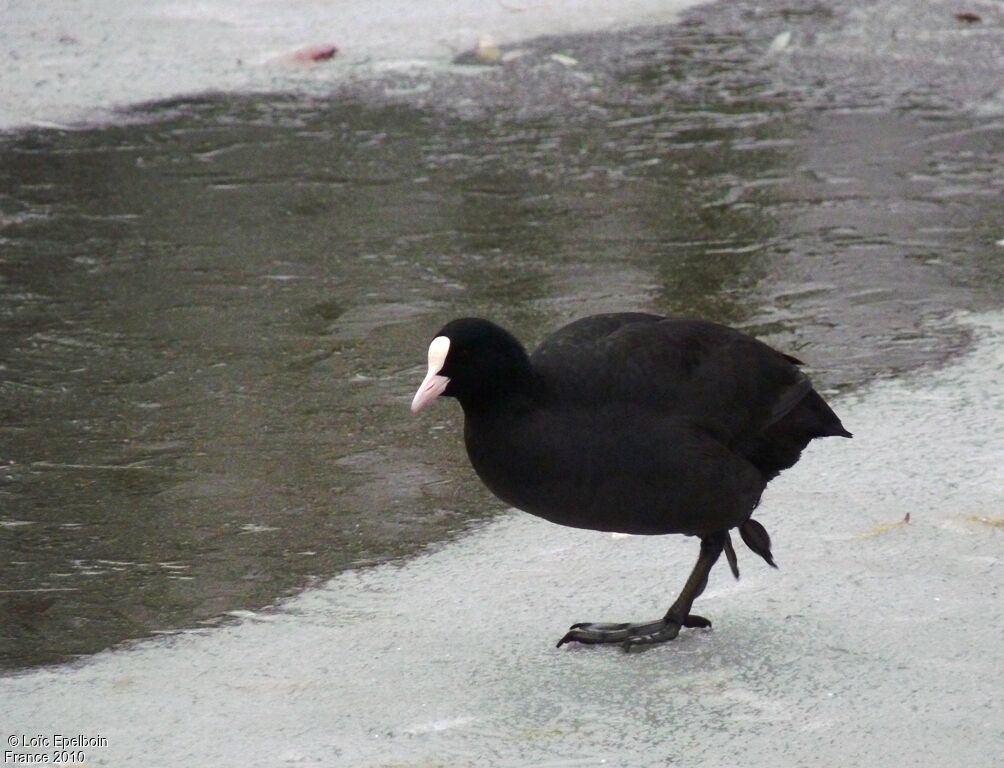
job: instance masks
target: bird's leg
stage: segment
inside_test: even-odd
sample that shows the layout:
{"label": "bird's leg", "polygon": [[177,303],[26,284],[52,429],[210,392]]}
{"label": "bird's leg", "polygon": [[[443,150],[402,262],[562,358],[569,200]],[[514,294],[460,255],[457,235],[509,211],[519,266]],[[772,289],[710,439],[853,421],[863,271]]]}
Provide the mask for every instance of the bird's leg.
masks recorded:
{"label": "bird's leg", "polygon": [[694,601],[704,591],[712,568],[724,549],[727,531],[702,536],[699,558],[679,596],[661,620],[644,623],[621,623],[617,624],[588,622],[574,624],[558,643],[558,647],[568,642],[578,642],[586,644],[621,643],[626,651],[635,646],[655,644],[675,639],[682,627],[711,627],[711,622],[704,618],[689,613]]}

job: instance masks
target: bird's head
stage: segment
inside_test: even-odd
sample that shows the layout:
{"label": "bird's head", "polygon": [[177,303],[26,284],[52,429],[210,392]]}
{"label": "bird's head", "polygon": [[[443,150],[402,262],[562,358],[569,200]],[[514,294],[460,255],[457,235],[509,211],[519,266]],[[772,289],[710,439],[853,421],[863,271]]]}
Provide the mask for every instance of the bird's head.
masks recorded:
{"label": "bird's head", "polygon": [[476,318],[462,318],[451,321],[436,334],[428,348],[428,371],[412,402],[411,409],[414,414],[426,407],[441,395],[458,399],[465,408],[489,405],[523,386],[530,376],[530,364],[524,348],[512,334],[487,320]]}

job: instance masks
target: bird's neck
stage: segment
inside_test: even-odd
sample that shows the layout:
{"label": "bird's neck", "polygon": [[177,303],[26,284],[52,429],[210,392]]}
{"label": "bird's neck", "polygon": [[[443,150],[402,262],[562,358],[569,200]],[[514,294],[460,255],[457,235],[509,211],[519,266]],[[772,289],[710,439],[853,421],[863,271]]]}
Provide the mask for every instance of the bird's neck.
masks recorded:
{"label": "bird's neck", "polygon": [[481,377],[473,386],[469,386],[458,398],[466,416],[482,418],[495,415],[517,413],[532,409],[539,398],[539,390],[536,377],[525,354],[521,360],[514,360],[511,365]]}

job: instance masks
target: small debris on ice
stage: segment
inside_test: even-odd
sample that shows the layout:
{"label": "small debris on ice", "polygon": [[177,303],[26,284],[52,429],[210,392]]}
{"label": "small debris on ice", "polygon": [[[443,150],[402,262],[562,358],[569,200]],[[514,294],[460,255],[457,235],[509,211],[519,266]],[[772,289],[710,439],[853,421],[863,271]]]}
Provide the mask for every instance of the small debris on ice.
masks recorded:
{"label": "small debris on ice", "polygon": [[466,65],[496,65],[501,63],[503,59],[500,49],[492,38],[487,35],[483,35],[479,40],[477,46],[473,49],[460,54],[454,58],[453,64]]}
{"label": "small debris on ice", "polygon": [[554,53],[548,58],[566,67],[573,67],[578,65],[579,61],[570,56],[559,53]]}
{"label": "small debris on ice", "polygon": [[299,64],[313,64],[330,60],[338,53],[338,48],[333,45],[318,45],[304,48],[297,51],[291,55],[290,60]]}
{"label": "small debris on ice", "polygon": [[768,49],[768,54],[776,54],[785,50],[790,44],[792,37],[792,33],[790,30],[786,30],[775,36]]}

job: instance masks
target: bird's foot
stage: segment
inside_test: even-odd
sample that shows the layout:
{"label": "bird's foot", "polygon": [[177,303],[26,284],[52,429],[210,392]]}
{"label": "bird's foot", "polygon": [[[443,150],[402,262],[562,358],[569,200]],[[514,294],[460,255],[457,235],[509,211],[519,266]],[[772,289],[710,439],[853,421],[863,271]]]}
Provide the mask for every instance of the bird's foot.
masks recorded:
{"label": "bird's foot", "polygon": [[626,650],[639,646],[652,645],[672,640],[677,637],[682,627],[693,628],[711,628],[711,622],[706,618],[691,614],[681,622],[668,618],[646,623],[599,623],[585,622],[573,624],[565,635],[557,642],[557,648],[568,642],[577,642],[585,644],[598,644],[619,643]]}

